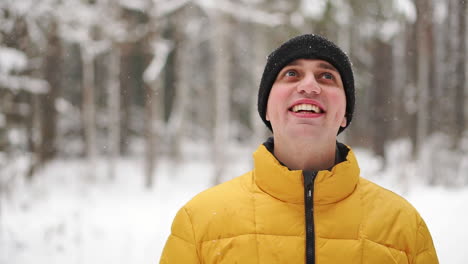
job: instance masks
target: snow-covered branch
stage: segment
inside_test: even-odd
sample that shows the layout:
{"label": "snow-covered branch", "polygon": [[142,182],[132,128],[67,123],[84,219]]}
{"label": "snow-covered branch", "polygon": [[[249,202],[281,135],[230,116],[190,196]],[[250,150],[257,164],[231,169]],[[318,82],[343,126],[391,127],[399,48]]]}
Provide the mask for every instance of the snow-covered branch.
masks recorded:
{"label": "snow-covered branch", "polygon": [[0,87],[16,91],[19,90],[24,90],[33,93],[46,93],[49,88],[49,84],[45,81],[40,79],[24,76],[12,75],[12,73],[19,73],[23,71],[27,68],[28,64],[28,59],[26,55],[22,52],[18,50],[13,48],[5,47],[0,46]]}
{"label": "snow-covered branch", "polygon": [[271,13],[252,8],[251,6],[243,5],[234,3],[228,0],[194,0],[194,4],[195,3],[204,9],[213,10],[218,10],[228,14],[242,21],[250,22],[264,25],[272,27],[275,27],[279,25],[286,24],[287,18],[284,14],[278,13]]}
{"label": "snow-covered branch", "polygon": [[25,76],[20,76],[6,75],[0,74],[0,87],[3,87],[15,91],[23,90],[35,94],[44,94],[48,92],[50,88],[48,82],[44,80]]}
{"label": "snow-covered branch", "polygon": [[155,8],[155,15],[158,17],[163,17],[169,15],[174,12],[188,3],[192,1],[193,0],[179,0],[167,1],[153,0]]}
{"label": "snow-covered branch", "polygon": [[12,48],[0,46],[0,73],[7,74],[14,72],[18,72],[22,71],[26,68],[28,61],[27,57],[22,51]]}
{"label": "snow-covered branch", "polygon": [[154,82],[158,77],[167,62],[167,58],[169,54],[173,48],[173,43],[167,40],[161,40],[153,44],[153,52],[154,56],[152,61],[144,72],[143,77],[145,82],[148,83]]}

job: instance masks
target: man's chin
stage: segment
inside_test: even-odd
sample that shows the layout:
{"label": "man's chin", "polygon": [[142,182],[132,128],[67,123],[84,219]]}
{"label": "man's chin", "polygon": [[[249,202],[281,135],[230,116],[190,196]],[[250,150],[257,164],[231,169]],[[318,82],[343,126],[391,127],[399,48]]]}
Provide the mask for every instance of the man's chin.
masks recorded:
{"label": "man's chin", "polygon": [[288,133],[291,138],[320,138],[323,134],[324,136],[324,131],[322,127],[316,125],[310,124],[298,124],[293,126],[288,129]]}

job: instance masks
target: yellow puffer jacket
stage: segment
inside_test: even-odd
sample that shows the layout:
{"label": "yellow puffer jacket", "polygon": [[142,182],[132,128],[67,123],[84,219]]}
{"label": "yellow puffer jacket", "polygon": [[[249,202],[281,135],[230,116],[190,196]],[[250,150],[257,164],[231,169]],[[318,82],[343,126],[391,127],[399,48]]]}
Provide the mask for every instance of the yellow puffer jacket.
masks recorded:
{"label": "yellow puffer jacket", "polygon": [[[254,170],[232,180],[202,192],[185,205],[177,214],[172,225],[172,231],[161,256],[160,263],[182,264],[203,263],[207,264],[216,263],[305,263],[305,234],[304,189],[302,171],[291,171],[282,165],[262,144],[254,154]],[[367,263],[372,264],[433,264],[438,263],[437,257],[430,234],[422,218],[408,202],[399,196],[359,176],[360,171],[353,152],[349,149],[346,160],[334,166],[331,171],[320,171],[314,181],[314,205],[313,216],[315,220],[315,264]]]}

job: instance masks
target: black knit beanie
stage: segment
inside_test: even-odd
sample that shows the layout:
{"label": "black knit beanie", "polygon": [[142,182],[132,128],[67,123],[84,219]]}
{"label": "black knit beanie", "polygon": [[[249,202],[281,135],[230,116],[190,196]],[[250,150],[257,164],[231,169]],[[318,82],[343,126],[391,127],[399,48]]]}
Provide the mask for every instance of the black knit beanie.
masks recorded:
{"label": "black knit beanie", "polygon": [[272,86],[276,79],[279,72],[287,65],[297,59],[318,59],[326,61],[333,65],[339,71],[344,87],[346,98],[346,118],[347,122],[346,127],[340,127],[338,134],[342,132],[350,123],[353,115],[355,100],[354,80],[351,62],[348,57],[336,44],[321,36],[313,34],[307,34],[292,38],[275,50],[268,56],[266,65],[261,80],[258,97],[258,109],[260,116],[269,129],[272,130],[270,122],[266,120],[266,112],[268,99]]}

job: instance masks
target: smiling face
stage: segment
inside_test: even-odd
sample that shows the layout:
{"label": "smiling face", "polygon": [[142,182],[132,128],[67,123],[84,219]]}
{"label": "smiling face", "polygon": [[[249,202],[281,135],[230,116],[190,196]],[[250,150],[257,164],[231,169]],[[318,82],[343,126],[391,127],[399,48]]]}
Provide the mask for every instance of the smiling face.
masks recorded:
{"label": "smiling face", "polygon": [[283,68],[279,73],[272,87],[268,100],[266,118],[272,125],[275,142],[285,137],[290,139],[304,137],[336,137],[338,131],[340,126],[346,127],[346,120],[345,116],[346,106],[346,98],[341,78],[339,72],[328,62],[321,60],[300,59],[294,61]]}

